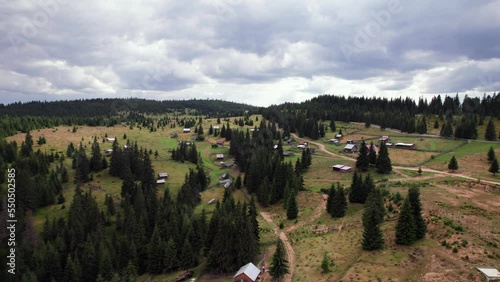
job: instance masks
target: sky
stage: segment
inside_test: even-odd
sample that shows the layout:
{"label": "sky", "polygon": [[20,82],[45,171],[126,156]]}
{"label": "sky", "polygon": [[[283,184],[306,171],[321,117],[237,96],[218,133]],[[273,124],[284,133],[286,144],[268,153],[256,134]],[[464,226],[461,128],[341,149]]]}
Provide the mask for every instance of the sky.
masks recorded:
{"label": "sky", "polygon": [[221,99],[261,106],[307,100],[321,94],[392,98],[397,97],[428,98],[440,94],[479,96],[500,91],[500,0],[411,1],[399,0],[362,1],[318,0],[303,1],[293,0],[201,0],[197,1],[149,0],[89,0],[83,1],[61,0],[0,0],[0,103],[91,98],[133,97],[159,100],[174,99]]}

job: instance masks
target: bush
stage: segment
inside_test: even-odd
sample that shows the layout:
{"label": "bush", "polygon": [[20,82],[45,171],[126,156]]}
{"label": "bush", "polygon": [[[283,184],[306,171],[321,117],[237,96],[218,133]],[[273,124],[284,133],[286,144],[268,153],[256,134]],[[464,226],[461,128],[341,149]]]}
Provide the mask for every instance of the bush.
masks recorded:
{"label": "bush", "polygon": [[458,248],[456,247],[453,248],[453,253],[458,253]]}

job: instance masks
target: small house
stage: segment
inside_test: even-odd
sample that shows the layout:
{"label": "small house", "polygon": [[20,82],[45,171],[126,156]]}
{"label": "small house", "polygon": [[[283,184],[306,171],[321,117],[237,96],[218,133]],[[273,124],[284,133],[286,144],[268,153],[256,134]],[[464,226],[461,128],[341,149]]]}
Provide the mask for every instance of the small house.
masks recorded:
{"label": "small house", "polygon": [[111,143],[115,142],[116,139],[114,138],[106,138],[106,141]]}
{"label": "small house", "polygon": [[260,273],[260,269],[252,263],[251,262],[243,266],[242,266],[234,276],[234,277],[233,281],[238,282],[256,282],[259,277]]}
{"label": "small house", "polygon": [[224,180],[220,180],[219,183],[220,184],[224,184],[229,183],[232,181],[229,179],[222,179]]}
{"label": "small house", "polygon": [[356,144],[346,144],[346,146],[344,148],[344,152],[351,153],[356,152],[357,150]]}
{"label": "small house", "polygon": [[386,142],[390,141],[390,137],[388,136],[381,136],[381,138],[379,138],[379,141],[382,142]]}
{"label": "small house", "polygon": [[283,156],[295,156],[295,153],[291,151],[284,151],[283,154]]}
{"label": "small house", "polygon": [[221,175],[220,178],[222,181],[224,179],[228,179],[229,178],[229,174],[227,173],[225,173]]}
{"label": "small house", "polygon": [[500,281],[500,272],[495,268],[493,267],[479,266],[475,268],[484,275],[486,279],[486,281]]}
{"label": "small house", "polygon": [[189,128],[184,128],[183,131],[183,133],[190,133],[191,131],[191,129]]}
{"label": "small house", "polygon": [[159,174],[158,172],[158,177],[159,179],[163,179],[168,178],[168,173],[166,172],[160,172]]}
{"label": "small house", "polygon": [[330,139],[328,140],[330,143],[337,144],[339,143],[339,140],[337,139]]}
{"label": "small house", "polygon": [[217,125],[216,125],[214,126],[213,127],[214,130],[218,130],[221,128]]}
{"label": "small house", "polygon": [[228,183],[227,181],[224,185],[225,190],[226,189],[230,187],[231,187],[232,183],[230,180]]}
{"label": "small house", "polygon": [[218,200],[215,198],[213,198],[207,202],[209,203],[207,204],[211,205],[212,204],[216,204]]}
{"label": "small house", "polygon": [[216,144],[219,146],[223,146],[224,145],[224,141],[222,139],[221,141],[217,141]]}
{"label": "small house", "polygon": [[343,166],[344,168],[344,165],[338,164],[333,166],[332,165],[332,169],[335,171],[340,171]]}
{"label": "small house", "polygon": [[347,139],[346,144],[356,144],[356,141],[354,140],[348,140]]}
{"label": "small house", "polygon": [[158,179],[156,182],[158,185],[165,184],[166,183],[165,179]]}
{"label": "small house", "polygon": [[413,143],[397,143],[394,145],[396,148],[413,149],[415,148],[415,144]]}
{"label": "small house", "polygon": [[275,148],[275,151],[278,147],[278,145],[276,143],[273,147],[274,150]]}
{"label": "small house", "polygon": [[296,148],[300,149],[304,149],[308,146],[301,144],[300,144],[296,146],[298,147]]}
{"label": "small house", "polygon": [[335,171],[345,172],[349,172],[353,169],[349,166],[347,166],[339,164],[337,165],[332,166],[332,169]]}
{"label": "small house", "polygon": [[125,145],[124,144],[123,149],[125,149],[125,150],[130,148],[130,146],[129,145]]}
{"label": "small house", "polygon": [[342,134],[337,134],[335,137],[335,138],[340,140],[343,136]]}
{"label": "small house", "polygon": [[216,154],[216,158],[217,160],[221,160],[224,159],[224,154]]}
{"label": "small house", "polygon": [[105,152],[106,155],[111,155],[113,151],[113,149],[106,149]]}

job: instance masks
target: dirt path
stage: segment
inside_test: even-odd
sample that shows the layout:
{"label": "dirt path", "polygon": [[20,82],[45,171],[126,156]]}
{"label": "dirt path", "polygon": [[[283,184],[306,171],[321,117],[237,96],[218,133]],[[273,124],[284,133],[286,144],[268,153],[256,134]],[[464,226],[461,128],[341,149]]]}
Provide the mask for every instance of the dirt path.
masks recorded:
{"label": "dirt path", "polygon": [[[313,214],[306,219],[302,220],[295,224],[289,227],[283,231],[280,231],[278,227],[272,219],[271,215],[267,212],[260,211],[261,216],[272,226],[274,232],[282,241],[285,247],[288,256],[289,270],[290,273],[281,281],[286,282],[291,282],[293,276],[295,265],[295,253],[291,244],[288,238],[287,234],[303,226],[308,223],[313,221],[320,217],[322,213],[326,208],[327,195],[322,195],[322,202],[315,210]],[[266,264],[266,270],[268,267]]]}
{"label": "dirt path", "polygon": [[[423,167],[420,168],[424,172],[430,172],[442,175],[453,177],[458,177],[476,181],[479,179],[474,177],[473,177],[462,174],[453,173],[449,172],[441,171]],[[332,152],[326,149],[325,145],[320,143],[308,140],[308,142],[315,145],[319,147],[320,150],[332,156],[345,159],[351,161],[356,161],[356,159],[341,155]],[[393,169],[408,170],[414,171],[418,171],[418,167],[393,166]],[[481,179],[480,182],[483,183],[495,185],[500,185],[500,182],[490,181]],[[296,134],[292,134],[296,139],[300,139]],[[408,178],[408,180],[412,178]]]}

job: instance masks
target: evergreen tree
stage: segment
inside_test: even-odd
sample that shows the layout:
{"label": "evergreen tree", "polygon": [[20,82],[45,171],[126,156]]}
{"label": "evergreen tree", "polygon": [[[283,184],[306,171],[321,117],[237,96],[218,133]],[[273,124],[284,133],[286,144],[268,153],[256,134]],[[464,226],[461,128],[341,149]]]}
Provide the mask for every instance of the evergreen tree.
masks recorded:
{"label": "evergreen tree", "polygon": [[283,242],[279,239],[277,243],[276,250],[273,256],[270,268],[269,267],[269,272],[272,278],[276,280],[276,279],[280,279],[284,278],[285,275],[289,273],[288,265],[288,261],[285,257],[284,246]]}
{"label": "evergreen tree", "polygon": [[416,239],[416,227],[412,207],[410,202],[409,197],[406,197],[403,203],[398,220],[396,227],[396,243],[400,245],[411,245]]}
{"label": "evergreen tree", "polygon": [[329,126],[332,132],[335,132],[336,130],[336,125],[334,119],[331,119],[330,124]]}
{"label": "evergreen tree", "polygon": [[415,235],[417,240],[424,238],[427,230],[427,225],[425,221],[422,216],[422,210],[420,198],[420,193],[419,188],[415,185],[414,185],[409,189],[408,194],[408,196],[412,209],[414,219],[415,223]]}
{"label": "evergreen tree", "polygon": [[165,255],[163,259],[164,261],[164,265],[168,273],[174,269],[178,266],[177,255],[177,250],[175,242],[172,237],[168,239],[165,250]]}
{"label": "evergreen tree", "polygon": [[453,135],[453,129],[452,125],[450,121],[445,121],[447,122],[443,123],[440,133],[440,136],[447,137],[452,137]]}
{"label": "evergreen tree", "polygon": [[349,201],[353,203],[360,203],[364,202],[363,199],[363,180],[362,175],[355,171],[353,175],[349,193]]}
{"label": "evergreen tree", "polygon": [[321,265],[321,266],[323,273],[327,273],[330,272],[330,263],[327,252],[325,252],[323,258]]}
{"label": "evergreen tree", "polygon": [[341,186],[338,182],[337,185],[337,189],[331,188],[334,189],[333,195],[333,199],[331,201],[331,211],[330,213],[332,217],[337,218],[344,217],[346,213],[347,205],[347,200],[345,196],[345,192],[343,186]]}
{"label": "evergreen tree", "polygon": [[380,148],[376,163],[376,168],[378,173],[384,173],[382,174],[390,173],[392,170],[392,166],[387,147],[385,143],[386,142],[382,142]]}
{"label": "evergreen tree", "polygon": [[258,189],[257,194],[257,198],[260,204],[264,207],[265,207],[269,206],[271,198],[271,184],[267,178],[265,178],[262,182]]}
{"label": "evergreen tree", "polygon": [[493,148],[494,147],[490,147],[487,154],[487,159],[490,163],[491,162],[496,158],[495,152]]}
{"label": "evergreen tree", "polygon": [[497,158],[494,158],[492,162],[491,163],[490,167],[488,171],[492,173],[493,173],[494,177],[499,171],[499,166]]}
{"label": "evergreen tree", "polygon": [[370,166],[371,165],[375,165],[376,164],[377,156],[375,149],[375,146],[372,141],[370,145],[369,153],[369,157],[368,157]]}
{"label": "evergreen tree", "polygon": [[84,149],[83,146],[80,146],[76,158],[76,167],[75,180],[80,183],[85,183],[89,181],[90,179],[90,163],[88,158],[87,157]]}
{"label": "evergreen tree", "polygon": [[92,145],[92,149],[90,161],[90,167],[91,171],[98,172],[101,170],[102,170],[102,164],[103,166],[102,159],[103,155],[102,157],[101,151],[99,145],[98,141],[97,143],[97,137],[96,139],[95,137],[94,142]]}
{"label": "evergreen tree", "polygon": [[438,129],[439,127],[439,122],[437,118],[434,123],[434,129]]}
{"label": "evergreen tree", "polygon": [[367,170],[369,166],[369,162],[368,149],[367,149],[365,141],[363,140],[359,149],[359,154],[357,158],[356,164],[356,168],[361,169],[359,170],[365,171]]}
{"label": "evergreen tree", "polygon": [[298,209],[298,205],[296,197],[294,191],[289,192],[289,196],[287,202],[287,209],[286,211],[287,217],[289,220],[297,218],[299,210]]}
{"label": "evergreen tree", "polygon": [[491,118],[488,123],[487,126],[485,133],[485,139],[488,140],[493,141],[497,139],[496,130],[495,125],[492,118]]}
{"label": "evergreen tree", "polygon": [[380,224],[378,221],[377,216],[372,205],[365,205],[363,216],[363,225],[364,229],[363,234],[362,246],[364,250],[376,250],[382,248],[384,243],[383,235],[380,229]]}
{"label": "evergreen tree", "polygon": [[453,171],[457,170],[458,168],[458,163],[455,157],[456,156],[452,156],[448,165],[448,169],[452,170]]}
{"label": "evergreen tree", "polygon": [[254,237],[258,243],[259,239],[260,241],[260,229],[259,224],[257,218],[258,212],[255,203],[254,197],[252,195],[250,202],[248,212],[248,218],[250,222]]}
{"label": "evergreen tree", "polygon": [[79,264],[80,263],[75,262],[70,258],[72,257],[68,255],[67,262],[66,260],[66,265],[64,275],[64,281],[72,282],[76,282],[80,281],[81,274],[81,270]]}
{"label": "evergreen tree", "polygon": [[333,200],[335,196],[336,190],[334,185],[333,183],[331,187],[328,191],[328,196],[327,200],[326,209],[327,213],[331,215],[334,208],[334,205]]}

